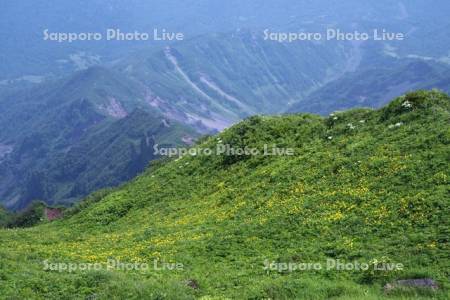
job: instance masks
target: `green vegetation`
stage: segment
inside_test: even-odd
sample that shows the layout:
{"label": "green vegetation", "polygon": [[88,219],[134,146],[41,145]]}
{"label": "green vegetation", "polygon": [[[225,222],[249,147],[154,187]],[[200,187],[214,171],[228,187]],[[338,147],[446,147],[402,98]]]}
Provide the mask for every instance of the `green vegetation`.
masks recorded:
{"label": "green vegetation", "polygon": [[[265,144],[294,149],[295,156],[189,156],[159,163],[131,182],[115,190],[103,191],[81,204],[65,219],[27,229],[0,230],[0,298],[13,299],[222,299],[449,299],[448,249],[450,162],[450,98],[437,91],[419,91],[398,98],[380,110],[358,109],[337,113],[326,118],[308,114],[273,117],[252,117],[214,137],[205,138],[199,146],[213,148],[220,144],[261,149]],[[346,271],[328,270],[288,271],[264,270],[264,261],[283,263],[325,263],[327,259],[338,259],[345,262],[363,262],[378,266],[382,263],[402,263],[404,270],[386,271]],[[44,271],[44,263],[104,263],[109,259],[150,264],[150,271],[134,270]],[[404,278],[431,278],[440,284],[437,291],[410,288],[385,294],[382,287],[388,282]],[[183,263],[183,270],[153,270],[154,259],[161,263]]]}
{"label": "green vegetation", "polygon": [[21,212],[12,214],[9,221],[5,226],[13,228],[22,227],[31,227],[36,225],[44,221],[44,210],[46,206],[44,202],[38,201],[33,201],[28,207]]}
{"label": "green vegetation", "polygon": [[0,205],[0,228],[3,227],[5,227],[9,222],[10,218],[10,214],[4,207]]}
{"label": "green vegetation", "polygon": [[[45,211],[48,207],[43,201],[39,201],[35,200],[30,203],[27,207],[17,212],[10,212],[4,208],[0,206],[0,228],[26,228],[42,224],[48,221]],[[91,198],[98,194],[101,194],[102,190],[98,192],[94,193],[88,197],[81,203],[89,203]],[[73,213],[80,204],[71,208],[68,212]],[[67,209],[64,207],[58,207],[59,210],[64,211]]]}

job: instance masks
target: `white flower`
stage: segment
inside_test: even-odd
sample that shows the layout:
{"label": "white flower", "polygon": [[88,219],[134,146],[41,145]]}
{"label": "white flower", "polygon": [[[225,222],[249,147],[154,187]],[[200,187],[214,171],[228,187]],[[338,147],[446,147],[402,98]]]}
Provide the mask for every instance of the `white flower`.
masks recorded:
{"label": "white flower", "polygon": [[352,130],[356,128],[352,123],[348,123],[347,126],[348,127]]}
{"label": "white flower", "polygon": [[405,108],[412,108],[412,103],[407,100],[404,102],[403,102],[401,106]]}
{"label": "white flower", "polygon": [[338,118],[339,117],[335,116],[334,115],[333,120],[338,120]]}
{"label": "white flower", "polygon": [[395,127],[399,127],[403,125],[403,122],[397,122],[399,123],[392,124],[387,127],[390,129],[391,129]]}
{"label": "white flower", "polygon": [[331,136],[326,137],[329,139],[327,140],[332,140],[334,138]]}
{"label": "white flower", "polygon": [[365,120],[361,120],[358,122],[362,123],[365,123]]}

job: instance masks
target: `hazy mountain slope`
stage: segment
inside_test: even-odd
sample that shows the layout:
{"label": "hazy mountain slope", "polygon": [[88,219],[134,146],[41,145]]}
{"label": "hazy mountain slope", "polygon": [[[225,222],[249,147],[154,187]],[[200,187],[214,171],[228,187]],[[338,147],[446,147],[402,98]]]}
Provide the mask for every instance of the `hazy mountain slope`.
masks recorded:
{"label": "hazy mountain slope", "polygon": [[335,47],[329,47],[322,43],[306,43],[289,44],[263,40],[262,36],[255,33],[242,32],[224,34],[206,35],[150,53],[141,53],[121,62],[116,69],[129,76],[148,88],[150,103],[164,112],[168,116],[187,123],[202,122],[205,126],[215,128],[220,130],[249,115],[257,113],[277,113],[285,109],[288,104],[297,101],[333,78],[341,77],[348,69],[357,67],[358,62],[353,66],[348,66],[356,54],[353,44],[347,43],[335,44]]}
{"label": "hazy mountain slope", "polygon": [[[362,67],[356,71],[329,83],[293,105],[287,110],[291,112],[311,112],[323,114],[327,114],[337,110],[342,110],[357,107],[370,107],[377,108],[386,104],[391,98],[399,96],[409,91],[420,89],[431,89],[435,88],[440,89],[446,92],[450,92],[450,67],[444,64],[439,64],[416,59],[414,60],[406,60],[392,61],[388,64],[384,65],[377,64],[376,67]],[[364,64],[364,66],[370,66],[373,64]]]}
{"label": "hazy mountain slope", "polygon": [[[7,127],[0,134],[2,140],[12,140],[20,138],[29,133],[28,129],[55,130],[61,131],[61,125],[67,130],[75,130],[77,126],[90,126],[100,120],[108,117],[119,118],[125,116],[127,112],[139,106],[139,89],[123,76],[100,67],[94,67],[87,70],[79,72],[57,81],[47,83],[33,89],[25,89],[21,92],[7,95],[0,102],[1,119],[2,125]],[[86,114],[77,114],[77,111],[82,111]],[[85,120],[82,118],[90,118]]]}
{"label": "hazy mountain slope", "polygon": [[193,139],[197,135],[193,130],[164,118],[151,108],[142,97],[142,88],[118,74],[103,68],[96,67],[76,74],[66,79],[7,96],[0,101],[0,126],[4,129],[0,133],[0,173],[2,177],[0,184],[0,198],[7,206],[17,208],[23,207],[32,200],[40,199],[48,202],[73,201],[101,187],[113,186],[131,178],[143,169],[153,157],[153,143],[184,144],[183,140]]}
{"label": "hazy mountain slope", "polygon": [[280,43],[263,39],[257,32],[242,31],[233,33],[205,35],[152,52],[141,52],[129,59],[124,59],[114,68],[119,72],[142,84],[146,89],[148,102],[168,117],[184,123],[195,125],[199,128],[208,127],[220,130],[247,116],[259,113],[276,114],[284,111],[299,112],[328,113],[335,110],[356,107],[381,107],[391,99],[411,90],[426,88],[439,88],[447,91],[450,74],[450,67],[446,64],[419,57],[407,58],[396,57],[384,44],[375,41],[361,42],[306,42]]}
{"label": "hazy mountain slope", "polygon": [[63,43],[44,41],[43,31],[64,33],[97,32],[104,34],[107,28],[117,28],[125,32],[151,32],[155,28],[184,33],[188,40],[198,35],[232,31],[242,28],[261,31],[267,28],[279,31],[296,31],[303,29],[313,32],[321,31],[328,27],[362,31],[376,28],[409,33],[409,38],[405,41],[389,44],[395,47],[397,55],[404,57],[411,55],[449,60],[448,46],[450,41],[445,29],[450,25],[445,13],[450,9],[449,2],[445,0],[435,0],[431,6],[428,0],[405,1],[401,0],[364,1],[354,0],[339,1],[321,0],[314,1],[304,0],[263,1],[255,0],[241,0],[219,1],[201,0],[182,2],[175,0],[154,0],[150,1],[136,0],[84,0],[76,2],[64,0],[53,3],[43,0],[32,1],[19,0],[10,2],[4,1],[0,15],[0,36],[3,41],[0,45],[0,90],[4,86],[44,80],[99,63],[106,63],[122,57],[137,47],[159,47],[171,43],[147,41],[142,42],[118,41],[85,41],[69,43]]}
{"label": "hazy mountain slope", "polygon": [[[214,148],[219,144],[262,149],[264,144],[294,149],[295,156],[190,156],[164,163],[96,202],[91,201],[81,207],[81,211],[64,220],[26,230],[1,230],[0,271],[0,294],[5,297],[65,298],[76,292],[80,297],[118,298],[216,299],[233,298],[246,299],[378,299],[386,297],[381,286],[393,279],[431,277],[440,284],[436,292],[408,289],[398,291],[392,296],[404,299],[446,299],[448,295],[448,203],[449,197],[450,97],[436,92],[417,92],[396,99],[387,106],[377,111],[359,109],[340,113],[328,118],[305,114],[277,117],[253,117],[204,142],[199,146]],[[130,263],[150,263],[150,271],[42,271],[44,263],[105,263],[108,258]],[[327,259],[371,264],[369,271],[307,270],[286,271],[264,270],[265,261],[277,263],[326,263]],[[372,266],[390,262],[404,264],[404,270],[389,271],[374,270]],[[162,262],[183,264],[183,270],[153,269],[154,258],[160,268]]]}

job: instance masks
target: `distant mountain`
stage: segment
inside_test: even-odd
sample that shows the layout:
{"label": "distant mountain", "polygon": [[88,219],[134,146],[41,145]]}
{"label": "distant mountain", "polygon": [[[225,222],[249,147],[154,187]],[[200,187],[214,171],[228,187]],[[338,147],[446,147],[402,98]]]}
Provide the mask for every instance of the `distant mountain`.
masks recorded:
{"label": "distant mountain", "polygon": [[401,57],[393,53],[393,49],[374,41],[360,42],[312,42],[282,43],[266,40],[255,31],[241,31],[233,33],[204,35],[187,41],[149,52],[139,52],[131,58],[122,60],[113,68],[146,88],[149,102],[169,118],[173,118],[181,122],[221,130],[247,116],[258,114],[277,114],[287,112],[308,112],[324,114],[337,110],[355,107],[381,107],[391,99],[412,90],[437,88],[449,92],[450,65],[435,59],[428,59],[420,57]]}
{"label": "distant mountain", "polygon": [[138,87],[121,75],[100,67],[95,67],[78,73],[66,79],[4,97],[0,102],[0,125],[3,129],[0,134],[0,197],[8,207],[19,208],[26,206],[30,201],[40,199],[50,203],[61,202],[72,202],[99,188],[117,185],[133,177],[145,168],[149,161],[155,158],[153,147],[155,143],[171,145],[182,145],[198,136],[195,130],[163,117],[141,98]]}
{"label": "distant mountain", "polygon": [[128,59],[123,60],[115,66],[116,70],[144,86],[147,90],[147,98],[154,107],[160,110],[168,117],[173,118],[185,123],[201,123],[206,127],[221,130],[247,116],[259,113],[280,113],[290,104],[301,99],[328,82],[343,75],[357,67],[359,54],[357,45],[350,43],[335,43],[335,47],[319,43],[306,42],[289,44],[264,40],[262,35],[252,32],[244,31],[221,34],[204,35],[151,52],[140,52]]}
{"label": "distant mountain", "polygon": [[367,107],[378,108],[386,104],[392,97],[396,97],[410,91],[421,89],[431,89],[435,88],[440,89],[446,92],[450,92],[450,66],[429,61],[406,59],[405,60],[393,61],[389,64],[366,64],[367,67],[363,67],[354,72],[342,77],[327,84],[291,106],[287,111],[294,112],[310,112],[324,114],[328,114],[337,110],[343,110],[355,107]]}
{"label": "distant mountain", "polygon": [[70,43],[51,42],[44,40],[44,29],[57,33],[105,32],[109,28],[117,28],[124,32],[147,32],[152,33],[154,28],[163,29],[174,32],[184,32],[187,41],[198,35],[247,29],[261,32],[267,28],[273,31],[296,32],[303,30],[313,32],[322,31],[327,28],[339,28],[345,31],[371,31],[375,28],[408,34],[408,40],[397,42],[386,42],[396,55],[403,57],[409,56],[428,57],[439,60],[449,60],[448,46],[450,42],[450,38],[446,30],[450,24],[446,14],[450,9],[450,3],[445,0],[435,0],[431,6],[428,0],[405,1],[399,0],[364,1],[356,0],[337,1],[333,0],[281,0],[277,1],[241,0],[220,1],[200,0],[181,2],[177,0],[81,0],[76,2],[69,0],[62,0],[57,2],[17,0],[15,1],[3,1],[0,13],[0,37],[2,41],[0,45],[0,90],[7,85],[21,85],[26,83],[39,82],[100,63],[105,64],[116,60],[141,47],[163,47],[173,43],[153,41],[134,42],[130,41],[77,41]]}

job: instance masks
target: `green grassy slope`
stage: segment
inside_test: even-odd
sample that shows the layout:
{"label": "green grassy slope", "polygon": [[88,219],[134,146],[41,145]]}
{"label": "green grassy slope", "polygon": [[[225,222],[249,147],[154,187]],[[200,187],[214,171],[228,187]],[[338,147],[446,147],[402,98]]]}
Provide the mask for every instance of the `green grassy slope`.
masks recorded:
{"label": "green grassy slope", "polygon": [[[305,114],[276,117],[252,117],[214,137],[202,141],[201,147],[215,147],[219,143],[262,149],[264,144],[294,148],[295,156],[189,156],[161,163],[119,189],[93,198],[66,219],[28,229],[0,230],[0,298],[63,299],[82,299],[86,297],[120,299],[375,299],[387,297],[381,288],[385,283],[398,278],[431,277],[440,284],[439,291],[407,290],[387,296],[393,299],[448,299],[448,271],[450,100],[447,95],[434,91],[412,93],[397,99],[378,111],[359,109],[340,113],[326,118]],[[317,270],[285,272],[264,269],[264,260],[286,263],[325,263],[328,259],[374,263],[378,261],[404,264],[404,270],[390,271],[357,271]],[[126,262],[148,262],[152,266],[149,271],[115,271],[97,270],[69,272],[44,271],[44,260],[55,263],[104,263],[108,258]],[[156,259],[169,263],[183,263],[183,270],[155,270],[152,263]]]}

